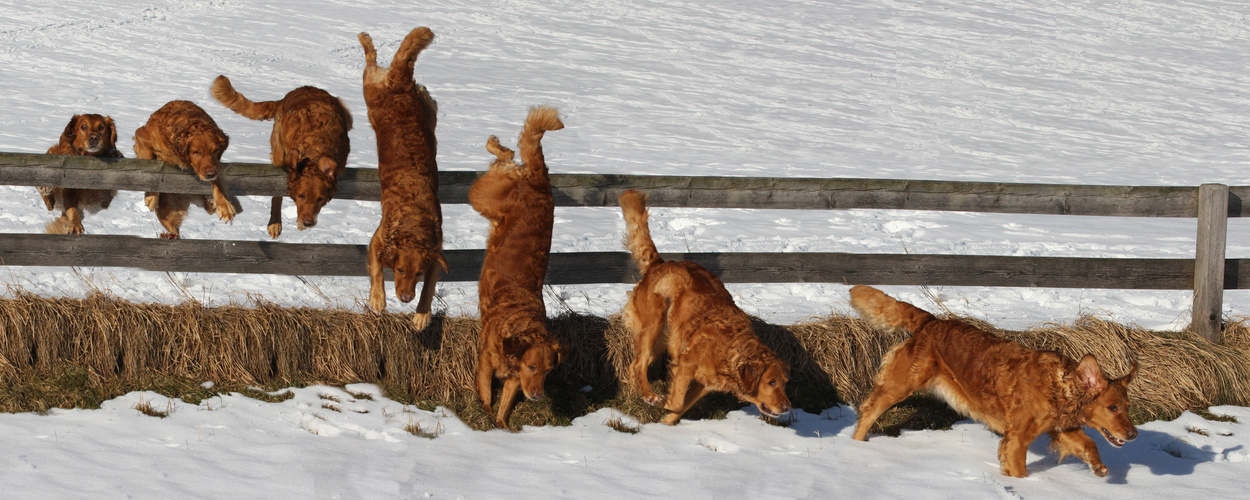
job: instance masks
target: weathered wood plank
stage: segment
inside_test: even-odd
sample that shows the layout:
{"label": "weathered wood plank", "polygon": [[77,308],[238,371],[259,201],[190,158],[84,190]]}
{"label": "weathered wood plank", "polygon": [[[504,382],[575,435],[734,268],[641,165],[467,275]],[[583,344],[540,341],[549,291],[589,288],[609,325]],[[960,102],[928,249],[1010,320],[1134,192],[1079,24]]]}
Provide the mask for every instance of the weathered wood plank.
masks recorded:
{"label": "weathered wood plank", "polygon": [[[551,174],[551,181],[557,206],[614,206],[621,191],[632,188],[649,193],[649,206],[774,209],[892,209],[1145,217],[1197,217],[1197,187],[1095,186],[900,180],[653,176],[590,174]],[[121,190],[210,193],[209,185],[188,173],[153,160],[113,159],[13,153],[0,153],[0,184],[86,188],[110,187]],[[233,195],[277,196],[286,194],[284,172],[266,163],[227,163],[223,171],[224,187]],[[380,194],[376,169],[348,168],[340,179],[339,198],[378,201]],[[440,171],[440,198],[443,203],[467,203],[467,191],[480,172]],[[1230,216],[1246,215],[1239,200],[1250,195],[1250,187],[1231,188]]]}
{"label": "weathered wood plank", "polygon": [[1213,343],[1220,343],[1222,335],[1222,301],[1224,288],[1226,236],[1229,192],[1227,186],[1220,184],[1203,184],[1199,190],[1198,217],[1195,260],[1194,290],[1191,329]]}
{"label": "weathered wood plank", "polygon": [[[1140,259],[814,253],[693,253],[663,255],[667,259],[693,260],[703,265],[729,283],[795,283],[799,282],[892,285],[991,286],[1132,289],[1188,289],[1193,285],[1194,261],[1190,259]],[[102,235],[80,236],[30,234],[0,234],[0,265],[126,267],[159,271],[309,275],[364,276],[367,245],[295,244],[260,241],[178,240]],[[552,253],[547,280],[549,284],[634,283],[637,274],[626,252],[600,252],[596,253]],[[477,281],[484,252],[480,250],[448,250],[446,256],[450,269],[445,281]],[[1240,269],[1234,262],[1229,269]]]}

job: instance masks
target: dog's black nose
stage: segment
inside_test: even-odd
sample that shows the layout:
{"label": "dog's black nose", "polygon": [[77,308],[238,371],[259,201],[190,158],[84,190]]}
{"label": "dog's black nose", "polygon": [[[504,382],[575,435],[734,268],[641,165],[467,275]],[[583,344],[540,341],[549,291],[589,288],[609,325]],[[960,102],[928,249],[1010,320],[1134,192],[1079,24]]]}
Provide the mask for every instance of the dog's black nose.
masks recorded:
{"label": "dog's black nose", "polygon": [[1135,439],[1138,435],[1138,433],[1137,429],[1133,428],[1126,433],[1126,437],[1125,440],[1127,441],[1131,441]]}

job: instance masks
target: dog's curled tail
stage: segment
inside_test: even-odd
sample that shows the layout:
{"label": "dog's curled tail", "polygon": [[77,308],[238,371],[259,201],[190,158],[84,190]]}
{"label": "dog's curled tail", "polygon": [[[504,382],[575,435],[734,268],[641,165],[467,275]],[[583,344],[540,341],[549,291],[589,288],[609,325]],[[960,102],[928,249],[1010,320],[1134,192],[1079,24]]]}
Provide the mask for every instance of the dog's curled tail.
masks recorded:
{"label": "dog's curled tail", "polygon": [[901,328],[914,333],[926,323],[936,318],[932,314],[905,302],[899,301],[872,287],[858,284],[850,289],[851,304],[858,313],[874,327],[882,329],[890,329]]}
{"label": "dog's curled tail", "polygon": [[645,274],[650,266],[664,262],[660,256],[649,233],[648,214],[646,207],[646,195],[638,191],[630,189],[621,194],[618,201],[622,209],[626,225],[626,234],[624,244],[629,251],[639,270]]}
{"label": "dog's curled tail", "polygon": [[279,105],[279,101],[253,102],[234,89],[229,79],[223,75],[218,75],[211,86],[211,95],[227,108],[247,118],[254,120],[271,120],[275,118]]}
{"label": "dog's curled tail", "polygon": [[558,109],[546,105],[530,108],[523,130],[518,139],[518,146],[525,168],[533,173],[546,171],[545,160],[541,145],[541,140],[545,132],[565,128],[558,115]]}

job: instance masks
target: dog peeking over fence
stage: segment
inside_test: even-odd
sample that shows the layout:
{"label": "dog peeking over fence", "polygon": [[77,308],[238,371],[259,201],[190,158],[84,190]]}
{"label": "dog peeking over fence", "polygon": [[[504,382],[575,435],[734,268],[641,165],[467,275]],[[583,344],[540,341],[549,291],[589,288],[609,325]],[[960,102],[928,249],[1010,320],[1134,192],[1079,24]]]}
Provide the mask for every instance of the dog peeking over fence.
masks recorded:
{"label": "dog peeking over fence", "polygon": [[[57,155],[91,156],[103,158],[123,158],[122,154],[116,149],[117,134],[115,124],[111,117],[94,114],[73,115],[56,144],[45,153]],[[95,213],[108,207],[116,194],[117,190],[80,189],[53,187],[37,187],[48,211],[63,210],[60,216],[47,224],[46,232],[52,234],[84,234],[83,210]]]}

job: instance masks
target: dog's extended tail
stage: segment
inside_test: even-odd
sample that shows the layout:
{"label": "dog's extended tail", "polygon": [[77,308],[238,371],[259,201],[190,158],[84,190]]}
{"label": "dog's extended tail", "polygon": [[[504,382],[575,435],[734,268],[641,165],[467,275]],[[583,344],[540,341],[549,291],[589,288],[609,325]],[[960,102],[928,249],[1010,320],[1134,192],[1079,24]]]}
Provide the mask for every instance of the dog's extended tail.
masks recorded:
{"label": "dog's extended tail", "polygon": [[415,63],[419,54],[434,41],[434,33],[428,27],[418,27],[413,30],[405,37],[393,58],[388,74],[388,86],[393,88],[412,79]]}
{"label": "dog's extended tail", "polygon": [[254,120],[271,120],[275,118],[280,101],[255,102],[248,99],[233,88],[229,79],[223,75],[219,75],[214,81],[211,87],[211,95],[227,108],[247,118]]}
{"label": "dog's extended tail", "polygon": [[863,285],[857,285],[850,290],[851,304],[861,316],[876,328],[888,329],[901,328],[914,333],[926,323],[936,318],[932,314],[905,302],[899,301],[874,288]]}
{"label": "dog's extended tail", "polygon": [[639,270],[645,273],[650,266],[664,262],[660,256],[649,233],[648,214],[646,207],[646,195],[638,191],[630,189],[621,194],[618,201],[622,209],[627,228],[624,242]]}
{"label": "dog's extended tail", "polygon": [[518,139],[518,146],[524,166],[531,174],[542,171],[546,169],[541,140],[545,132],[565,128],[558,115],[558,109],[545,105],[530,108],[523,130]]}

